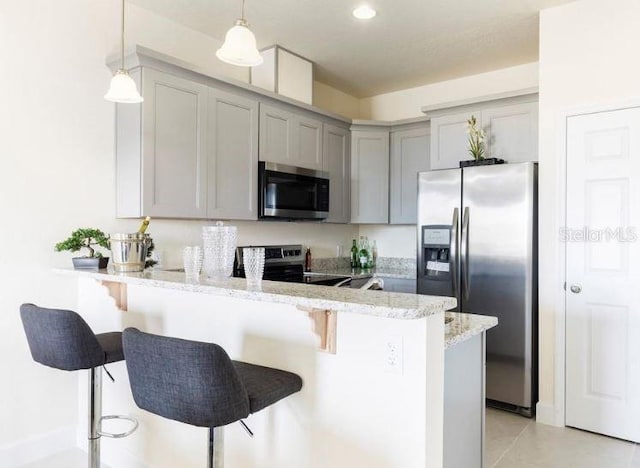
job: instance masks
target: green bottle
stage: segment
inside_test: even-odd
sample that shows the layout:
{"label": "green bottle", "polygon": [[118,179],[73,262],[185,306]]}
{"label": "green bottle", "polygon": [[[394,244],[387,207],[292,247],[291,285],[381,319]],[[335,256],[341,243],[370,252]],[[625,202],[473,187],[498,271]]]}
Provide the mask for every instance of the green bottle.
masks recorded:
{"label": "green bottle", "polygon": [[359,265],[359,261],[358,257],[359,251],[356,239],[353,239],[352,243],[351,254],[351,267],[356,269]]}
{"label": "green bottle", "polygon": [[361,242],[361,248],[359,254],[360,268],[364,269],[369,268],[369,254],[365,240],[363,239]]}

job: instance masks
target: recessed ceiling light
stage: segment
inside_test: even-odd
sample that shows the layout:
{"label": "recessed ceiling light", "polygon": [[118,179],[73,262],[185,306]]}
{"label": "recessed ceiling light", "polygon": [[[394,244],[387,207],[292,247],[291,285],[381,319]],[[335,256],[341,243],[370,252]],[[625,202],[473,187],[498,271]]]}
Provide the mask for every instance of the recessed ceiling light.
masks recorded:
{"label": "recessed ceiling light", "polygon": [[364,19],[362,20],[370,19],[376,16],[377,13],[375,9],[367,5],[363,5],[353,10],[352,15],[358,19]]}

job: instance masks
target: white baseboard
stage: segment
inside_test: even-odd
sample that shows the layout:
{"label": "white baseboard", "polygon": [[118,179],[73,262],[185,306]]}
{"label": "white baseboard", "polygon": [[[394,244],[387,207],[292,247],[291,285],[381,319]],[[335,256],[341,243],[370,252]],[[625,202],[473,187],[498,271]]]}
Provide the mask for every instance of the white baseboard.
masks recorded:
{"label": "white baseboard", "polygon": [[543,424],[559,427],[563,427],[565,425],[564,418],[560,411],[558,411],[556,407],[552,405],[540,402],[538,402],[536,406],[536,422]]}
{"label": "white baseboard", "polygon": [[60,452],[72,449],[76,447],[75,434],[77,429],[73,426],[69,426],[48,433],[32,436],[12,444],[0,447],[0,466],[4,468],[16,468],[48,457]]}

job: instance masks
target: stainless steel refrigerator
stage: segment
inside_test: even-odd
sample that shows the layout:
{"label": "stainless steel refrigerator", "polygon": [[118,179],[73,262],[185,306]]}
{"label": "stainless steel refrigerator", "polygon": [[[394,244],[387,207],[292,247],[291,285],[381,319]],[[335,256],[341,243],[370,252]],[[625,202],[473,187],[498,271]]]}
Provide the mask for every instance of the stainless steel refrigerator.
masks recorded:
{"label": "stainless steel refrigerator", "polygon": [[537,163],[518,163],[424,172],[418,176],[418,270],[417,289],[420,294],[453,296],[458,298],[457,311],[498,317],[499,325],[486,333],[486,396],[489,404],[533,416],[538,395],[537,386]]}

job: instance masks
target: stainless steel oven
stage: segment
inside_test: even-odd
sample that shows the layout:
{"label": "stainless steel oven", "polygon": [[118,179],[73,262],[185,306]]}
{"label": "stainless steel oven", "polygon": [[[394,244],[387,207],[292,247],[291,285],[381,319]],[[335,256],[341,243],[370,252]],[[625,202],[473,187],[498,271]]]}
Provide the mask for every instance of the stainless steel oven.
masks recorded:
{"label": "stainless steel oven", "polygon": [[263,219],[305,219],[320,220],[328,217],[329,205],[329,175],[325,172],[273,163],[259,162],[259,217]]}

